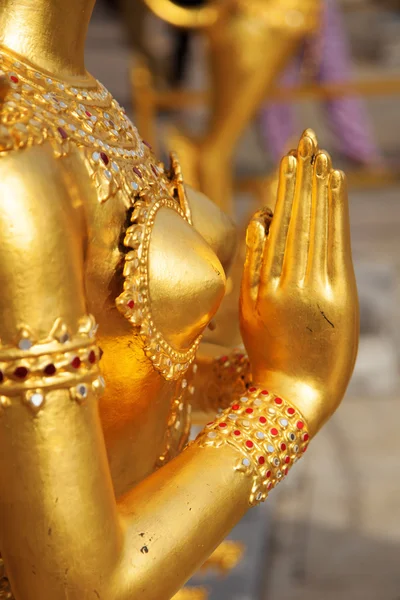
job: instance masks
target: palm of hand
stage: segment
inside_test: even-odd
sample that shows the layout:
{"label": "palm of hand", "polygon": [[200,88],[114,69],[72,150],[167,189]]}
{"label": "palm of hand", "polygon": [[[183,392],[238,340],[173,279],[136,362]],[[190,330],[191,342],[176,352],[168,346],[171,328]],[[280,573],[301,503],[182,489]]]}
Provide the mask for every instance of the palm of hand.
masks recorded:
{"label": "palm of hand", "polygon": [[269,216],[265,210],[254,215],[247,232],[247,255],[242,284],[241,303],[241,326],[243,338],[250,358],[254,380],[275,393],[283,395],[296,404],[307,420],[311,431],[315,433],[336,408],[342,398],[352,372],[357,351],[358,331],[358,302],[351,254],[347,197],[344,176],[341,172],[332,170],[329,155],[317,150],[314,133],[305,131],[297,149],[282,160],[276,210],[268,232]]}

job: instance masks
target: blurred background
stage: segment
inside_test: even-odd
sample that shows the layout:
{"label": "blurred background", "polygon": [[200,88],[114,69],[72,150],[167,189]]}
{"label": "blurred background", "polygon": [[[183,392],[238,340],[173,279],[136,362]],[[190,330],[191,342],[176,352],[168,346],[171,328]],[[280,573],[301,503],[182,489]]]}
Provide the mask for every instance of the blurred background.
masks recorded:
{"label": "blurred background", "polygon": [[[348,394],[340,410],[313,443],[307,456],[262,507],[252,510],[231,534],[232,543],[224,546],[207,568],[190,582],[190,588],[178,597],[184,600],[400,600],[400,412],[399,395],[400,287],[400,0],[320,0],[317,24],[303,33],[284,66],[275,67],[262,102],[257,104],[232,149],[232,202],[226,206],[242,231],[250,213],[263,203],[272,203],[274,175],[279,158],[307,126],[315,128],[321,145],[329,150],[336,166],[348,174],[355,264],[361,303],[361,340],[358,360]],[[207,29],[177,29],[155,15],[138,0],[98,0],[88,39],[87,64],[90,71],[107,86],[163,158],[178,129],[184,131],[193,148],[199,135],[206,134],[211,123],[210,74],[213,59]],[[283,28],[301,25],[301,13],[282,0],[264,0],[264,8],[272,7],[273,21]],[[238,57],[233,52],[226,71],[228,79]],[[180,5],[205,5],[201,0],[182,1]],[[249,22],[248,39],[255,39],[254,23]],[[236,4],[236,0],[219,0],[219,4]],[[269,55],[264,69],[271,69]]]}

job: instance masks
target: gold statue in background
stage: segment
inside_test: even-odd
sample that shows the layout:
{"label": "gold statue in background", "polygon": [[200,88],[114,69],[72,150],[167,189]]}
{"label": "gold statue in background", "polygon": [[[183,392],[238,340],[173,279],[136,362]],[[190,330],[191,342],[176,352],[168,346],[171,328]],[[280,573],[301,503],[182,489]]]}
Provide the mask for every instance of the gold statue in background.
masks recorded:
{"label": "gold statue in background", "polygon": [[[231,221],[203,196],[184,186],[176,158],[167,170],[157,161],[121,108],[104,87],[85,71],[83,56],[85,36],[94,0],[0,0],[1,85],[0,134],[0,339],[0,548],[5,568],[2,584],[3,596],[9,583],[16,600],[83,600],[168,600],[203,563],[249,507],[263,501],[307,448],[308,443],[341,402],[354,365],[358,335],[358,305],[350,248],[347,195],[343,173],[332,169],[328,154],[319,150],[313,132],[304,132],[297,150],[283,159],[275,215],[260,210],[249,225],[241,298],[241,328],[248,354],[215,355],[202,343],[202,334],[217,310],[225,290],[225,271],[232,259],[236,238]],[[228,406],[186,449],[191,407],[203,402],[210,388],[212,406]]]}
{"label": "gold statue in background", "polygon": [[185,179],[192,185],[210,197],[224,210],[232,215],[233,181],[233,158],[239,140],[249,122],[256,114],[268,91],[275,83],[278,76],[296,52],[304,38],[317,28],[321,0],[212,0],[203,7],[194,9],[177,6],[172,0],[143,0],[158,17],[177,27],[191,28],[203,30],[208,43],[208,72],[210,76],[211,94],[209,109],[210,120],[205,134],[200,140],[177,132],[171,132],[169,143],[177,152],[181,160]]}

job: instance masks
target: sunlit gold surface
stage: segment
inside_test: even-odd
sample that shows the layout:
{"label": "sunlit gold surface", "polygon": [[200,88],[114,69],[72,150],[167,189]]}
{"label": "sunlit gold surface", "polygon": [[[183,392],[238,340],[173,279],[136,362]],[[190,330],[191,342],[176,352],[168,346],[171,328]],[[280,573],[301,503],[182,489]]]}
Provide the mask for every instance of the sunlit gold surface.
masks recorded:
{"label": "sunlit gold surface", "polygon": [[[107,600],[168,600],[203,563],[248,508],[252,480],[234,469],[239,457],[236,449],[228,445],[218,448],[192,445],[158,471],[154,471],[165,446],[174,398],[185,389],[183,405],[187,407],[192,393],[190,369],[177,380],[167,381],[145,350],[146,340],[114,304],[122,290],[124,253],[121,246],[129,221],[127,211],[137,200],[123,194],[115,179],[115,191],[103,180],[104,166],[89,163],[90,150],[72,137],[67,143],[53,132],[59,123],[50,111],[47,141],[28,136],[11,150],[3,149],[0,161],[0,284],[0,335],[2,344],[17,348],[20,326],[26,326],[44,338],[59,317],[73,333],[77,331],[79,319],[91,311],[99,324],[97,340],[104,352],[101,364],[107,386],[99,408],[92,389],[81,402],[72,402],[68,388],[53,388],[37,414],[28,409],[14,383],[4,391],[0,420],[0,549],[16,600],[53,600],[89,598]],[[283,166],[276,218],[266,238],[263,219],[256,217],[248,232],[249,251],[242,294],[242,328],[258,384],[268,385],[303,411],[314,433],[340,401],[352,370],[357,340],[357,305],[348,235],[347,198],[340,173],[331,173],[327,157],[316,158],[313,137],[304,137],[298,150],[283,164],[292,166],[290,174]],[[208,205],[189,193],[189,204],[193,201],[193,227],[164,210],[157,213],[148,259],[151,311],[165,337],[183,351],[217,309],[225,279],[221,264],[232,262],[222,240],[227,236],[229,249],[235,248],[231,224],[213,208],[207,220]],[[0,37],[9,47],[49,71],[42,79],[58,76],[73,84],[73,72],[79,73],[81,86],[83,57],[68,53],[68,45],[76,44],[76,31],[87,25],[91,2],[72,0],[67,4],[48,0],[10,0],[0,5],[7,18],[0,21]],[[288,280],[275,270],[270,274],[271,286],[258,286],[269,279],[267,267],[274,256],[280,262],[283,256],[291,276]],[[150,201],[165,178],[155,179],[145,164],[151,183],[145,194]],[[2,125],[12,130],[14,143],[21,130],[10,125],[1,110]],[[313,265],[312,279],[304,276],[304,261]],[[26,21],[27,11],[39,7],[34,19]],[[170,432],[168,444],[179,443],[180,437]],[[280,336],[265,342],[277,326]],[[282,248],[290,215],[288,244]],[[167,285],[164,270],[171,274],[171,286]],[[320,173],[321,162],[327,162],[325,173]],[[85,85],[91,87],[93,80],[88,76]],[[60,45],[52,38],[59,32]],[[170,318],[165,318],[165,300]],[[47,44],[48,54],[39,52]]]}

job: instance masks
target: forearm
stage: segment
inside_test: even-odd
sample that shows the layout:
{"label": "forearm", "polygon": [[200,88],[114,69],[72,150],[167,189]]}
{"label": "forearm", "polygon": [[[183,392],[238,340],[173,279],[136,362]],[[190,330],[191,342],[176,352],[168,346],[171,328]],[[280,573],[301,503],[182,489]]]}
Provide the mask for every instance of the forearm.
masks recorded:
{"label": "forearm", "polygon": [[0,485],[2,490],[1,513],[1,549],[15,596],[22,599],[35,598],[56,600],[67,597],[78,600],[91,590],[102,590],[121,552],[123,539],[118,519],[97,410],[97,400],[91,395],[82,405],[71,399],[69,390],[56,390],[47,394],[45,405],[36,417],[17,397],[13,397],[0,422]]}
{"label": "forearm", "polygon": [[[233,404],[215,421],[207,426],[196,441],[176,459],[142,483],[122,501],[120,507],[125,514],[126,536],[125,556],[120,570],[124,589],[113,597],[124,600],[137,595],[144,600],[167,600],[205,560],[249,507],[265,500],[270,491],[282,480],[307,447],[309,437],[304,419],[292,405],[264,390],[251,387],[248,394]],[[154,577],[154,573],[163,573],[162,580]]]}
{"label": "forearm", "polygon": [[[80,599],[94,590],[105,600],[161,600],[170,598],[205,560],[249,507],[262,501],[294,461],[293,444],[304,445],[303,430],[296,427],[300,416],[293,408],[283,424],[278,423],[288,405],[265,392],[250,387],[248,398],[243,397],[205,429],[201,437],[177,458],[142,482],[115,505],[95,398],[90,394],[83,404],[71,398],[70,390],[56,390],[48,392],[45,405],[35,417],[15,396],[7,408],[6,418],[0,422],[1,488],[7,491],[2,508],[2,550],[15,594],[21,598],[39,597],[43,600],[64,598],[67,589],[70,599]],[[286,437],[294,429],[299,439],[291,441]]]}

